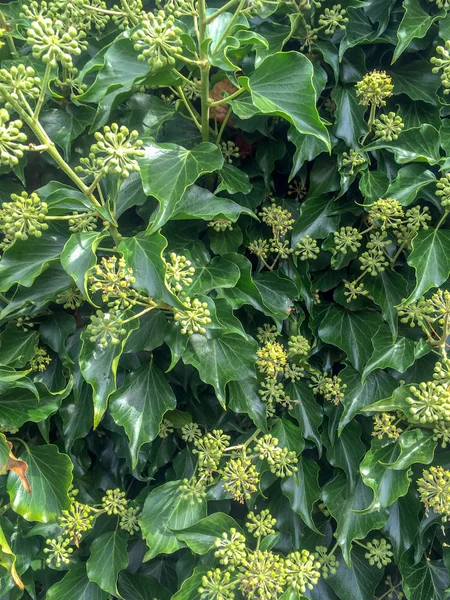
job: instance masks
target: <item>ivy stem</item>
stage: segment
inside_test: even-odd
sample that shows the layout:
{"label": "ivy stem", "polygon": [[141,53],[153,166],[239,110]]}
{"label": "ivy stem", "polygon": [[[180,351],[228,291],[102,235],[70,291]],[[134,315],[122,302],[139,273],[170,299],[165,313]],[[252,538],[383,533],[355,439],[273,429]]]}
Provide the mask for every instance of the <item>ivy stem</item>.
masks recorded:
{"label": "ivy stem", "polygon": [[226,103],[230,100],[235,98],[242,94],[245,90],[245,88],[239,88],[239,89],[231,94],[226,96],[222,99],[217,101],[209,102],[209,106],[212,107],[221,105]]}
{"label": "ivy stem", "polygon": [[234,14],[228,23],[221,36],[216,44],[215,43],[213,51],[219,49],[229,33],[240,14],[243,7],[245,3],[245,0],[240,0],[239,5],[236,10]]}
{"label": "ivy stem", "polygon": [[157,307],[155,306],[150,306],[138,313],[129,318],[122,321],[121,324],[124,324],[130,322],[135,319],[136,319],[145,314],[151,310],[152,310]]}
{"label": "ivy stem", "polygon": [[206,5],[205,0],[198,0],[198,17],[199,15],[198,41],[200,61],[201,85],[201,114],[202,142],[209,142],[209,84],[210,64],[204,47],[204,43],[206,36]]}
{"label": "ivy stem", "polygon": [[3,294],[0,294],[0,300],[1,300],[7,304],[11,303],[10,302]]}
{"label": "ivy stem", "polygon": [[16,48],[14,40],[10,32],[11,28],[3,12],[0,10],[0,26],[6,30],[6,38],[7,42],[11,55],[15,58],[19,56],[19,54]]}
{"label": "ivy stem", "polygon": [[33,116],[33,121],[38,122],[39,115],[45,100],[46,92],[48,88],[49,81],[52,68],[50,61],[46,66],[45,72],[41,84],[41,89],[39,97],[36,106]]}
{"label": "ivy stem", "polygon": [[186,97],[181,87],[176,88],[176,89],[187,110],[188,111],[190,116],[194,123],[201,133],[202,133],[203,129],[201,124],[198,121],[195,115],[192,110],[191,106]]}
{"label": "ivy stem", "polygon": [[372,129],[373,124],[375,120],[376,112],[376,106],[373,102],[371,105],[368,123],[368,130],[367,132],[362,140],[361,145],[364,145],[365,142]]}
{"label": "ivy stem", "polygon": [[30,453],[30,449],[28,445],[23,439],[16,437],[11,437],[7,439],[10,441],[16,441],[20,442],[24,446],[28,453],[29,451]]}
{"label": "ivy stem", "polygon": [[229,0],[229,2],[228,2],[220,8],[214,13],[206,19],[206,24],[209,24],[215,20],[218,16],[224,12],[225,12],[235,4],[239,1],[237,0]]}
{"label": "ivy stem", "polygon": [[436,230],[440,228],[445,221],[450,211],[449,210],[445,210],[445,211],[441,218],[437,224],[436,226]]}
{"label": "ivy stem", "polygon": [[231,115],[232,111],[231,107],[229,107],[228,111],[222,123],[216,139],[216,143],[218,146],[220,142],[224,131],[228,121]]}

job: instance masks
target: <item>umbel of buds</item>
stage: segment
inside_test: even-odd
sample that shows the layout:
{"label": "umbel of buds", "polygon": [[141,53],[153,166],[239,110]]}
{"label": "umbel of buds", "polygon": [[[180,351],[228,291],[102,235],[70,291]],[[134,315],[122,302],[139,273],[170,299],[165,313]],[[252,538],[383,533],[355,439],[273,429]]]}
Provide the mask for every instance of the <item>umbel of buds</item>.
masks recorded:
{"label": "umbel of buds", "polygon": [[[35,75],[35,70],[30,66],[20,64],[16,66],[12,65],[9,69],[0,69],[0,83],[2,84],[2,88],[6,89],[9,95],[16,100],[21,100],[23,96],[35,99],[39,97],[40,91],[40,78]],[[2,97],[1,89],[0,92],[0,100],[6,103],[6,99]]]}
{"label": "umbel of buds", "polygon": [[82,51],[87,49],[87,43],[84,39],[87,35],[82,29],[78,29],[73,26],[67,27],[62,21],[58,20],[52,21],[52,19],[40,16],[32,22],[31,26],[27,32],[27,41],[32,48],[33,57],[41,59],[45,63],[55,68],[59,61],[64,67],[69,68],[73,67],[72,57],[80,55]]}
{"label": "umbel of buds", "polygon": [[167,65],[174,66],[176,61],[174,58],[182,53],[182,43],[180,37],[182,30],[174,25],[174,20],[173,16],[167,16],[164,11],[158,11],[157,15],[150,13],[146,13],[142,20],[142,25],[137,31],[132,34],[132,39],[134,43],[134,48],[138,53],[138,59],[146,62],[155,70],[163,68]]}
{"label": "umbel of buds", "polygon": [[10,121],[10,117],[8,111],[5,109],[0,109],[0,164],[12,167],[16,166],[27,148],[27,147],[22,144],[27,141],[26,135],[20,131],[23,125],[22,121],[18,120]]}
{"label": "umbel of buds", "polygon": [[11,194],[11,202],[3,203],[0,213],[0,230],[4,233],[5,237],[2,243],[3,248],[11,245],[16,239],[27,240],[30,235],[36,237],[41,237],[44,230],[48,229],[48,225],[45,221],[47,212],[47,204],[41,201],[38,195],[34,192],[29,196],[25,191],[20,196],[16,194]]}
{"label": "umbel of buds", "polygon": [[364,75],[363,79],[356,84],[356,93],[360,98],[360,104],[365,106],[372,105],[379,107],[386,105],[386,99],[392,96],[393,86],[391,77],[386,74],[386,72],[375,70]]}

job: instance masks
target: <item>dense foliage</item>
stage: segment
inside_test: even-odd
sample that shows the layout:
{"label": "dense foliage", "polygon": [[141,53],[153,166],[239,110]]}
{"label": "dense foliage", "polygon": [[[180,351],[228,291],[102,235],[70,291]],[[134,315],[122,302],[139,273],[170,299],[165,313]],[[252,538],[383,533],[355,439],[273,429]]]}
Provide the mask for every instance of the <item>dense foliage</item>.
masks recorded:
{"label": "dense foliage", "polygon": [[0,311],[0,593],[2,599],[93,600],[253,600],[382,600],[437,600],[449,597],[450,441],[450,358],[447,353],[450,324],[450,128],[447,119],[450,88],[450,2],[446,0],[343,0],[339,3],[299,0],[171,0],[154,4],[133,0],[30,0],[2,3],[0,15]]}

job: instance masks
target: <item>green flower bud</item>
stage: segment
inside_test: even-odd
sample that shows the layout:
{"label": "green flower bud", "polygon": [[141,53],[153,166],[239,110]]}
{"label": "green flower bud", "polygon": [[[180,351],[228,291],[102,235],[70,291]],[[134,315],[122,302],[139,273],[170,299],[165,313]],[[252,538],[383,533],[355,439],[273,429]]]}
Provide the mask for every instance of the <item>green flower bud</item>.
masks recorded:
{"label": "green flower bud", "polygon": [[232,140],[227,142],[222,142],[220,147],[224,158],[226,163],[232,164],[234,158],[240,158],[240,153],[239,148]]}
{"label": "green flower bud", "polygon": [[234,600],[235,595],[233,591],[235,587],[235,583],[231,581],[231,576],[230,572],[222,572],[218,568],[213,571],[208,571],[207,574],[202,577],[202,585],[198,589],[201,600]]}
{"label": "green flower bud", "polygon": [[31,45],[33,56],[40,59],[46,64],[56,67],[59,61],[64,67],[73,68],[72,56],[80,56],[82,51],[87,49],[86,34],[83,30],[72,26],[67,27],[61,20],[54,20],[40,16],[32,22],[31,26],[27,31],[27,43]]}
{"label": "green flower bud", "polygon": [[139,515],[140,511],[138,507],[135,508],[129,507],[126,511],[122,513],[119,524],[120,528],[125,531],[132,535],[140,530],[139,521]]}
{"label": "green flower bud", "polygon": [[342,166],[349,169],[349,175],[355,175],[360,169],[364,165],[366,165],[367,161],[365,157],[358,151],[353,149],[350,149],[349,153],[345,152],[342,155]]}
{"label": "green flower bud", "polygon": [[252,533],[255,538],[265,537],[266,536],[275,533],[274,527],[276,523],[276,519],[272,517],[269,510],[266,509],[261,511],[259,515],[257,515],[253,512],[248,513],[247,518],[246,527],[250,533]]}
{"label": "green flower bud", "polygon": [[441,83],[444,89],[443,91],[446,95],[450,93],[450,40],[446,40],[444,46],[439,46],[435,49],[437,53],[443,58],[433,57],[429,60],[434,66],[432,70],[433,74],[437,74],[441,72]]}
{"label": "green flower bud", "polygon": [[392,545],[383,538],[381,539],[374,539],[373,541],[366,544],[367,552],[365,553],[365,557],[368,561],[371,566],[375,566],[380,569],[381,569],[392,562],[393,552],[391,551]]}
{"label": "green flower bud", "polygon": [[[40,93],[40,87],[41,81],[39,77],[35,76],[35,70],[31,67],[20,64],[16,66],[12,65],[9,69],[0,69],[0,82],[2,85],[14,99],[21,102],[23,97],[28,97],[34,99],[38,98]],[[0,90],[0,100],[5,103],[7,99],[3,97]]]}
{"label": "green flower bud", "polygon": [[360,104],[366,106],[371,104],[378,107],[386,105],[386,99],[392,96],[393,87],[391,77],[387,75],[384,71],[379,71],[375,70],[366,74],[361,81],[356,84],[356,93],[360,98]]}
{"label": "green flower bud", "polygon": [[372,436],[376,437],[381,440],[385,437],[395,440],[399,437],[402,432],[402,429],[398,428],[395,423],[397,420],[397,416],[394,414],[382,413],[381,415],[377,415],[373,416],[374,428],[372,432]]}
{"label": "green flower bud", "polygon": [[285,349],[280,343],[274,342],[267,342],[263,348],[258,349],[257,354],[258,358],[256,362],[259,371],[271,377],[275,377],[278,373],[282,373],[287,362],[287,354]]}
{"label": "green flower bud", "polygon": [[128,508],[128,501],[125,496],[126,496],[125,492],[119,491],[121,490],[118,488],[107,490],[105,495],[102,499],[102,507],[105,512],[109,515],[118,515],[123,516],[127,512]]}
{"label": "green flower bud", "polygon": [[91,315],[91,323],[87,325],[86,329],[89,334],[89,341],[92,343],[98,343],[101,348],[105,348],[110,343],[114,345],[119,344],[121,338],[126,334],[126,330],[122,326],[122,318],[114,311],[110,311],[109,313],[105,313],[101,310],[97,310],[95,315]]}
{"label": "green flower bud", "polygon": [[105,173],[109,172],[117,174],[126,179],[132,171],[139,172],[140,168],[136,158],[143,157],[146,153],[142,150],[143,142],[138,139],[139,133],[135,130],[130,132],[127,127],[114,123],[110,126],[103,127],[103,133],[99,132],[95,132],[96,143],[91,146],[90,153],[96,157],[95,164]]}
{"label": "green flower bud", "polygon": [[51,564],[53,562],[58,569],[62,565],[66,565],[70,563],[70,556],[73,552],[73,548],[68,547],[71,542],[71,537],[65,538],[60,536],[55,539],[46,539],[47,548],[44,548],[44,553],[48,554],[48,558],[46,560],[47,564]]}
{"label": "green flower bud", "polygon": [[229,533],[223,533],[221,537],[216,539],[214,546],[216,550],[214,554],[216,558],[219,558],[221,564],[232,567],[240,564],[245,560],[246,554],[246,541],[245,536],[236,531],[236,529],[232,528]]}
{"label": "green flower bud", "polygon": [[62,528],[64,535],[70,536],[76,540],[86,531],[87,531],[93,527],[94,516],[92,513],[92,508],[89,506],[73,500],[68,510],[63,510],[58,520],[58,524]]}
{"label": "green flower bud", "polygon": [[309,259],[313,260],[317,259],[320,249],[317,244],[317,241],[311,238],[312,237],[308,235],[298,241],[296,245],[294,253],[303,261]]}
{"label": "green flower bud", "polygon": [[204,481],[197,480],[193,479],[190,480],[186,478],[181,486],[180,491],[182,499],[193,505],[197,503],[201,504],[207,495],[207,490]]}
{"label": "green flower bud", "polygon": [[48,230],[48,225],[45,221],[48,208],[46,203],[41,201],[39,197],[35,192],[30,195],[23,191],[20,196],[16,194],[11,195],[11,202],[3,203],[0,210],[0,229],[3,233],[5,237],[1,246],[6,247],[14,243],[15,239],[27,240],[30,235],[36,237],[41,237],[43,231]]}
{"label": "green flower bud", "polygon": [[334,237],[335,251],[343,254],[347,254],[348,250],[356,252],[361,245],[362,236],[357,229],[349,226],[341,227],[340,230],[334,233]]}
{"label": "green flower bud", "polygon": [[224,451],[227,448],[230,441],[230,436],[224,434],[222,430],[214,430],[201,438],[194,441],[194,445],[195,447],[192,452],[198,455],[198,462],[200,470],[208,471],[217,470],[220,461]]}
{"label": "green flower bud", "polygon": [[182,53],[182,48],[183,44],[180,35],[182,33],[181,29],[175,26],[173,17],[165,15],[164,11],[159,11],[156,16],[151,13],[145,13],[141,20],[141,28],[132,34],[131,38],[134,43],[134,48],[138,53],[138,59],[147,62],[155,71],[168,65],[175,66],[175,57]]}
{"label": "green flower bud", "polygon": [[412,394],[406,400],[410,406],[409,412],[413,421],[424,423],[436,423],[442,420],[450,420],[450,391],[447,387],[433,381],[419,383],[419,387],[413,386],[409,387]]}
{"label": "green flower bud", "polygon": [[333,35],[337,29],[345,29],[347,24],[349,20],[346,16],[346,10],[342,8],[340,4],[336,4],[331,9],[325,8],[323,14],[319,16],[318,23],[320,26],[325,28],[324,33],[328,35]]}
{"label": "green flower bud", "polygon": [[211,322],[210,313],[207,303],[202,303],[197,299],[192,300],[187,295],[183,300],[185,308],[184,310],[176,309],[174,313],[174,320],[181,325],[181,333],[191,335],[195,333],[202,334],[206,333],[205,325],[207,325]]}
{"label": "green flower bud", "polygon": [[223,488],[232,495],[233,499],[241,503],[251,498],[252,494],[257,491],[259,482],[259,475],[251,461],[247,456],[243,455],[235,459],[228,461],[222,471]]}
{"label": "green flower bud", "polygon": [[259,213],[261,220],[271,228],[273,233],[274,238],[278,239],[280,236],[284,236],[287,232],[291,230],[295,221],[292,217],[292,214],[288,211],[279,206],[272,204],[271,205],[263,208]]}
{"label": "green flower bud", "polygon": [[373,125],[374,127],[375,137],[379,138],[382,141],[391,142],[398,139],[399,136],[404,127],[404,124],[400,116],[393,112],[389,112],[387,115],[383,114],[379,117],[381,118],[375,120]]}
{"label": "green flower bud", "polygon": [[328,553],[328,549],[324,546],[317,546],[314,551],[317,552],[317,559],[320,564],[321,572],[323,578],[327,579],[329,575],[334,575],[339,565],[339,561],[337,561],[333,553]]}
{"label": "green flower bud", "polygon": [[317,583],[320,577],[320,562],[317,561],[315,555],[303,549],[301,552],[294,552],[288,555],[284,563],[286,578],[286,583],[303,594],[308,590],[312,590]]}
{"label": "green flower bud", "polygon": [[198,424],[194,423],[190,423],[185,425],[181,428],[181,436],[184,441],[189,442],[194,442],[202,437],[201,430]]}
{"label": "green flower bud", "polygon": [[431,466],[430,468],[423,471],[422,477],[417,481],[420,499],[424,503],[427,514],[430,509],[441,516],[444,523],[450,518],[450,471],[440,466]]}
{"label": "green flower bud", "polygon": [[387,258],[382,251],[378,250],[370,250],[365,252],[360,255],[359,260],[361,264],[361,270],[366,274],[370,274],[371,276],[375,276],[382,272],[384,272],[389,263],[388,262]]}
{"label": "green flower bud", "polygon": [[368,295],[368,290],[366,290],[363,283],[347,282],[349,281],[344,280],[344,295],[347,299],[347,304],[361,296],[362,297]]}
{"label": "green flower bud", "polygon": [[208,227],[211,227],[217,232],[233,231],[233,222],[228,219],[216,219],[208,223]]}
{"label": "green flower bud", "polygon": [[30,367],[32,371],[41,372],[45,371],[52,360],[45,349],[38,347],[36,350],[35,356],[33,358],[30,362]]}
{"label": "green flower bud", "polygon": [[258,327],[256,337],[258,341],[261,345],[265,345],[265,344],[270,342],[274,342],[279,335],[280,335],[277,331],[277,326],[266,323],[262,327]]}
{"label": "green flower bud", "polygon": [[312,382],[310,385],[314,393],[322,395],[327,400],[336,405],[339,404],[344,396],[344,391],[347,387],[347,385],[342,383],[341,378],[337,376],[329,377],[322,375],[314,375],[311,380]]}
{"label": "green flower bud", "polygon": [[269,253],[269,245],[267,241],[268,240],[260,239],[254,241],[249,244],[248,248],[251,253],[255,254],[258,258],[266,259]]}
{"label": "green flower bud", "polygon": [[192,284],[195,271],[195,269],[190,261],[184,256],[171,253],[170,256],[170,261],[165,261],[165,274],[166,284],[169,290],[171,290],[174,294],[178,294],[183,291],[183,287],[186,287]]}
{"label": "green flower bud", "polygon": [[254,552],[248,552],[248,556],[240,568],[240,573],[239,577],[240,587],[244,597],[255,600],[278,600],[282,595],[283,589],[286,582],[285,575],[284,564],[282,558],[271,552],[258,550]]}
{"label": "green flower bud", "polygon": [[161,422],[158,434],[160,438],[164,439],[168,437],[174,431],[173,424],[169,421],[165,419]]}
{"label": "green flower bud", "polygon": [[15,167],[23,156],[24,152],[28,148],[22,144],[27,141],[27,136],[19,130],[23,127],[22,121],[18,120],[10,121],[9,113],[4,109],[0,109],[0,164]]}

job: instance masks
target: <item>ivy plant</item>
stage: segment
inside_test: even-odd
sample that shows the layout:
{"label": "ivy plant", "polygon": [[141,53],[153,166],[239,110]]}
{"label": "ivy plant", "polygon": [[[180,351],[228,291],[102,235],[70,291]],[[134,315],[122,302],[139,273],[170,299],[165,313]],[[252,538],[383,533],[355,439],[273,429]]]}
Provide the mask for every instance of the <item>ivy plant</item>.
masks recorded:
{"label": "ivy plant", "polygon": [[449,598],[450,440],[450,132],[450,1],[442,0],[230,0],[116,0],[18,0],[0,4],[0,598],[7,600],[302,600],[442,600]]}

